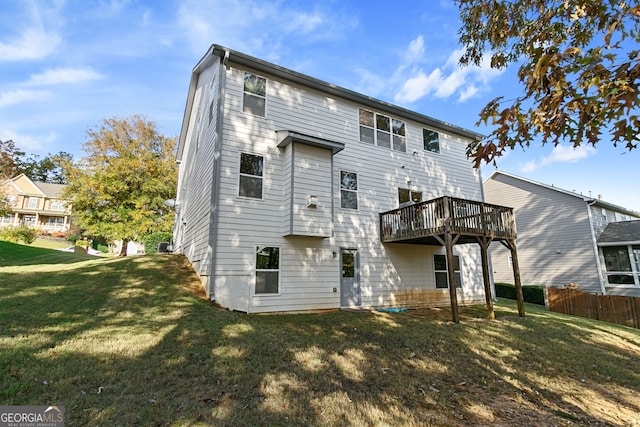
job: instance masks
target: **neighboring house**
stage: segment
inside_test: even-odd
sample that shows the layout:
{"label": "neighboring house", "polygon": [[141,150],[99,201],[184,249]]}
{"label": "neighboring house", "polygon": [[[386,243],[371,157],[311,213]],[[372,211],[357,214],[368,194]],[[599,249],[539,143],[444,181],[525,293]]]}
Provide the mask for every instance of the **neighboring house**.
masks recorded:
{"label": "neighboring house", "polygon": [[[451,215],[469,225],[483,212],[502,222],[495,238],[510,238],[511,211],[483,205],[480,171],[473,169],[465,154],[466,144],[481,135],[228,49],[214,44],[193,70],[177,155],[179,171],[173,251],[186,255],[200,277],[208,296],[226,308],[248,312],[302,311],[348,307],[447,305],[452,294],[462,303],[485,302],[481,251],[474,236],[465,234],[460,227],[446,235],[444,227],[452,229]],[[457,243],[450,258],[446,255],[452,244]]]}
{"label": "neighboring house", "polygon": [[623,294],[635,296],[640,296],[640,220],[609,223],[597,240],[602,262],[604,261],[605,278],[607,286],[615,288],[617,294]]}
{"label": "neighboring house", "polygon": [[35,182],[22,174],[0,183],[0,192],[8,198],[13,213],[5,216],[0,216],[0,227],[24,225],[49,232],[68,231],[70,227],[71,208],[61,196],[65,185],[40,182]]}
{"label": "neighboring house", "polygon": [[[633,228],[620,228],[614,223],[640,219],[640,213],[605,202],[598,197],[587,196],[530,180],[500,171],[495,171],[484,181],[484,192],[487,202],[513,207],[517,225],[518,251],[521,278],[524,285],[539,285],[559,287],[574,283],[583,291],[602,294],[619,295],[640,295],[640,289],[636,273],[634,285],[629,283],[633,276],[632,262],[615,263],[625,272],[616,271],[613,275],[607,273],[614,267],[609,261],[614,256],[613,252],[623,249],[630,256],[638,257],[637,235],[625,237],[623,233]],[[509,274],[511,267],[511,258],[508,252],[496,245],[491,250],[494,279],[498,282],[514,282]],[[604,232],[615,226],[615,233]]]}

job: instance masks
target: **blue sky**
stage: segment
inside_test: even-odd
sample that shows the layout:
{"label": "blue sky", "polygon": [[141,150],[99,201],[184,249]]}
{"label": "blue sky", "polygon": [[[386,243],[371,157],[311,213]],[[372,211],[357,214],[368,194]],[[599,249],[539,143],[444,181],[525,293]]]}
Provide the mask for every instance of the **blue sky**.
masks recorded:
{"label": "blue sky", "polygon": [[[0,4],[0,140],[12,139],[26,153],[43,155],[65,150],[80,158],[87,130],[98,127],[103,119],[140,113],[156,123],[163,134],[176,137],[180,130],[191,70],[213,42],[480,133],[489,134],[489,128],[475,126],[480,109],[492,98],[503,95],[508,99],[520,94],[515,67],[500,72],[487,67],[459,68],[458,12],[451,0],[417,1],[302,0],[298,1],[218,0],[157,1],[153,0],[5,0]],[[640,151],[627,152],[604,139],[596,148],[543,147],[534,142],[532,148],[514,150],[498,161],[498,169],[561,188],[602,197],[605,201],[640,211]],[[495,168],[486,165],[482,171],[485,179]]]}

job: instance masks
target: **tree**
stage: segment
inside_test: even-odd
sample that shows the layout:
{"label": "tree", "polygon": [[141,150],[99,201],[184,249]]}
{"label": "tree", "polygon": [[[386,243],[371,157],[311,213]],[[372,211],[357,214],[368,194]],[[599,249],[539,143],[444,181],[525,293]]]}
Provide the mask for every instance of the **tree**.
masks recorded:
{"label": "tree", "polygon": [[128,241],[139,240],[145,235],[154,232],[171,231],[174,212],[163,203],[176,195],[177,173],[174,162],[175,138],[168,138],[159,134],[154,123],[146,120],[141,116],[135,115],[125,119],[114,118],[103,120],[101,128],[87,131],[88,138],[83,147],[87,155],[75,165],[67,164],[68,182],[65,194],[73,207],[75,221],[87,234],[107,239],[124,241],[120,255],[125,256]]}
{"label": "tree", "polygon": [[24,161],[21,155],[16,160],[16,167],[20,173],[23,173],[34,181],[62,184],[66,184],[67,180],[66,173],[63,166],[73,162],[73,156],[67,152],[61,151],[56,154],[49,154],[40,160],[39,155],[33,155]]}
{"label": "tree", "polygon": [[629,150],[637,148],[640,129],[638,110],[640,102],[638,79],[640,75],[640,68],[638,43],[640,39],[640,8],[635,1],[607,0],[534,0],[524,1],[502,0],[455,0],[459,7],[462,24],[459,34],[465,49],[460,61],[462,65],[479,64],[488,54],[493,68],[503,69],[514,63],[519,63],[518,77],[524,88],[524,94],[508,102],[501,96],[491,101],[481,110],[479,122],[496,126],[488,138],[469,144],[467,154],[474,159],[476,168],[483,162],[492,162],[509,148],[528,147],[535,137],[541,138],[542,144],[568,141],[575,147],[585,144],[595,145],[604,137],[602,132],[608,132],[614,146],[622,145]]}
{"label": "tree", "polygon": [[14,142],[11,140],[4,141],[0,140],[0,181],[9,179],[21,173],[16,161],[25,154],[16,147]]}

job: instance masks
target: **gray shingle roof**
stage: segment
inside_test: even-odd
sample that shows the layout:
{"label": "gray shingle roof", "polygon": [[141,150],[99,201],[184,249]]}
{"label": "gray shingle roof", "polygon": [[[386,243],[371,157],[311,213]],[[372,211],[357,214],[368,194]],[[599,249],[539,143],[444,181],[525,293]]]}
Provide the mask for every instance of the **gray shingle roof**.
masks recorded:
{"label": "gray shingle roof", "polygon": [[36,182],[32,182],[44,193],[46,197],[51,198],[60,198],[62,191],[66,186],[62,184],[58,184],[41,182]]}
{"label": "gray shingle roof", "polygon": [[640,242],[640,220],[632,221],[615,222],[609,223],[598,239],[598,244],[603,243],[626,242]]}

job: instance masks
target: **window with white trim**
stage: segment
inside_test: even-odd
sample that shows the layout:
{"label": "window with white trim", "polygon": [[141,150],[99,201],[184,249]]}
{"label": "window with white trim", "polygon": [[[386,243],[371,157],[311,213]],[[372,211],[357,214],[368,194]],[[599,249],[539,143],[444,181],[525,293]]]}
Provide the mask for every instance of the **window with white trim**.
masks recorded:
{"label": "window with white trim", "polygon": [[439,133],[435,131],[428,129],[423,128],[423,142],[424,150],[436,153],[440,153],[439,138]]}
{"label": "window with white trim", "polygon": [[50,209],[56,211],[64,211],[65,207],[65,202],[60,200],[51,200],[51,205]]}
{"label": "window with white trim", "polygon": [[418,203],[422,202],[422,193],[414,191],[408,189],[398,188],[398,197],[399,205],[410,202]]}
{"label": "window with white trim", "polygon": [[279,257],[279,253],[280,249],[277,247],[264,247],[258,246],[256,249],[256,265],[255,288],[255,294],[275,294],[279,293],[279,274],[280,270]]}
{"label": "window with white trim", "polygon": [[358,191],[357,174],[353,172],[344,171],[340,171],[341,203],[341,208],[357,210],[358,208]]}
{"label": "window with white trim", "polygon": [[6,225],[11,224],[12,220],[13,217],[10,215],[6,215],[4,216],[0,216],[0,224]]}
{"label": "window with white trim", "polygon": [[395,150],[396,151],[406,152],[406,127],[405,122],[385,115],[361,108],[359,111],[359,118],[360,140],[361,142]]}
{"label": "window with white trim", "polygon": [[239,196],[242,197],[262,199],[263,195],[263,181],[264,159],[262,156],[245,153],[241,153],[240,157],[239,180]]}
{"label": "window with white trim", "polygon": [[610,246],[602,247],[602,252],[605,262],[607,282],[610,285],[640,285],[640,246],[636,245],[631,245],[627,246]]}
{"label": "window with white trim", "polygon": [[[434,265],[436,284],[436,288],[441,289],[448,289],[448,279],[447,260],[445,255],[441,254],[434,254]],[[460,260],[458,255],[454,255],[454,270],[456,286],[458,288],[462,288],[462,283],[460,267]]]}
{"label": "window with white trim", "polygon": [[258,116],[265,117],[266,103],[266,78],[250,73],[246,72],[244,74],[244,87],[243,108],[243,112],[252,114]]}
{"label": "window with white trim", "polygon": [[37,208],[38,202],[38,198],[33,197],[29,197],[28,202],[28,207],[29,209],[33,209]]}

